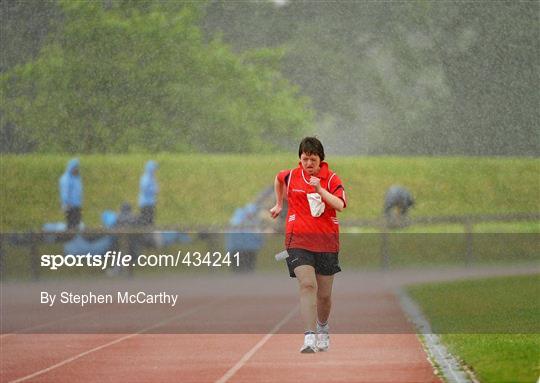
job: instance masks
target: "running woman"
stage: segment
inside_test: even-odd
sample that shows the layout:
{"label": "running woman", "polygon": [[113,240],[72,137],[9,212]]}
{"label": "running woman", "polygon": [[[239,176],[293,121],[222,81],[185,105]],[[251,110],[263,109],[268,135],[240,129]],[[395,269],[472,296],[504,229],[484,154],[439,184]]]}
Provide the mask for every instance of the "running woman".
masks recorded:
{"label": "running woman", "polygon": [[300,160],[298,168],[279,172],[275,179],[274,185],[276,204],[270,211],[272,218],[278,217],[282,209],[283,199],[287,196],[288,208],[285,241],[285,246],[289,255],[287,261],[290,276],[299,280],[300,308],[305,328],[304,344],[299,352],[306,353],[313,353],[317,351],[327,351],[330,343],[328,320],[331,308],[331,297],[334,274],[341,271],[338,260],[339,244],[339,225],[336,215],[337,211],[342,211],[346,206],[345,190],[339,177],[329,169],[328,164],[324,161],[325,155],[322,143],[316,137],[306,137],[301,141],[298,152]]}

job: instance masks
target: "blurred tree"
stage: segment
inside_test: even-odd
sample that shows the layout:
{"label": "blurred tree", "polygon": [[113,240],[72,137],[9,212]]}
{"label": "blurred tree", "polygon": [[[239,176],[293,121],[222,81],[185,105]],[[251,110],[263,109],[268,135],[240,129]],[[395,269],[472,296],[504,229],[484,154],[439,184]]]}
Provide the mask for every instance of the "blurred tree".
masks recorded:
{"label": "blurred tree", "polygon": [[18,64],[21,64],[33,58],[37,55],[49,32],[54,29],[56,23],[61,17],[61,10],[54,1],[27,2],[14,0],[5,0],[0,3],[0,53],[0,73]]}
{"label": "blurred tree", "polygon": [[[290,0],[278,6],[272,1],[235,2],[215,0],[204,3],[167,1],[108,0],[89,4],[74,2],[40,2],[38,6],[30,2],[2,1],[2,83],[3,107],[0,144],[13,150],[26,150],[70,147],[74,150],[160,150],[235,151],[270,149],[265,142],[281,148],[311,127],[314,117],[301,93],[309,97],[316,112],[317,132],[330,151],[348,154],[417,154],[540,155],[540,132],[537,127],[540,117],[538,17],[540,2],[438,2],[428,1],[388,2],[321,2]],[[74,149],[73,144],[87,142],[85,149]],[[56,138],[52,130],[72,133]]]}
{"label": "blurred tree", "polygon": [[200,11],[198,3],[136,1],[74,2],[60,1],[64,21],[43,46],[35,59],[14,67],[2,74],[0,83],[5,114],[3,125],[14,126],[29,141],[33,141],[38,151],[73,152],[178,151],[239,152],[271,150],[275,145],[273,139],[295,138],[313,122],[308,100],[280,74],[276,64],[283,54],[278,50],[263,50],[237,55],[218,38],[204,42],[198,26]]}
{"label": "blurred tree", "polygon": [[444,2],[422,1],[394,2],[319,2],[292,0],[279,7],[270,2],[231,2],[216,0],[208,4],[204,26],[209,35],[219,31],[225,40],[240,51],[257,47],[283,46],[286,50],[282,72],[306,94],[311,97],[318,114],[319,134],[335,152],[351,154],[443,154],[496,155],[503,154],[538,155],[540,151],[538,124],[540,116],[539,107],[538,26],[539,2]]}
{"label": "blurred tree", "polygon": [[[46,39],[49,32],[54,29],[56,22],[61,18],[61,11],[55,2],[48,1],[36,2],[25,2],[13,0],[0,1],[0,74],[19,64],[23,64],[27,61],[33,59],[39,52]],[[10,151],[21,152],[33,151],[37,144],[17,126],[7,121],[0,105],[0,152]]]}
{"label": "blurred tree", "polygon": [[538,58],[540,50],[538,15],[540,11],[540,2],[520,2],[471,2],[459,4],[450,3],[442,7],[430,7],[430,19],[438,21],[430,26],[434,43],[444,71],[445,78],[452,93],[445,113],[453,116],[451,139],[455,144],[455,153],[508,155],[513,154],[540,155],[540,134],[538,130],[540,97],[538,90],[540,75]]}

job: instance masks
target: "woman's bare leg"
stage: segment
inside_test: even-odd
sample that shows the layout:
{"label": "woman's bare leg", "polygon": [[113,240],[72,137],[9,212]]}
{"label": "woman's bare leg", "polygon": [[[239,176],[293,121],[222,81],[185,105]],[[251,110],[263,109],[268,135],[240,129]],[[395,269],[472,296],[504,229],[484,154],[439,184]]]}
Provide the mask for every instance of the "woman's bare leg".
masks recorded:
{"label": "woman's bare leg", "polygon": [[318,285],[317,294],[317,314],[318,320],[320,324],[326,324],[328,320],[330,313],[332,304],[331,297],[334,277],[333,275],[329,276],[317,274],[316,277],[317,287]]}
{"label": "woman's bare leg", "polygon": [[308,265],[302,265],[295,268],[294,271],[299,283],[300,299],[300,309],[305,328],[305,330],[314,332],[316,331],[317,309],[317,280],[314,268]]}

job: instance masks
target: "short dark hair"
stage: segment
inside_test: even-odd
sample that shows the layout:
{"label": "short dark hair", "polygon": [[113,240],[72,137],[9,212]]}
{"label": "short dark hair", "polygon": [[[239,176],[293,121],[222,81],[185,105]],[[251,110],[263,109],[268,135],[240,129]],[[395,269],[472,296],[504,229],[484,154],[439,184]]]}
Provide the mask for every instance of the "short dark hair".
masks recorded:
{"label": "short dark hair", "polygon": [[318,155],[321,161],[323,161],[325,157],[324,150],[322,143],[315,137],[305,137],[301,142],[299,146],[299,152],[298,154],[300,158],[303,152],[308,155]]}

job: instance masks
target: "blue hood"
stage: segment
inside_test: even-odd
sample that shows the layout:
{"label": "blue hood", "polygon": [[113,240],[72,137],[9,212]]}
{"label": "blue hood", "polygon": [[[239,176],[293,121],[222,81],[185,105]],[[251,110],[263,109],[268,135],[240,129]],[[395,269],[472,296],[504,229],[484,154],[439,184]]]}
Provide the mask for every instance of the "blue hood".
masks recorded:
{"label": "blue hood", "polygon": [[83,191],[82,181],[80,175],[71,174],[73,170],[79,168],[80,163],[79,159],[75,158],[69,161],[64,172],[59,181],[60,197],[61,203],[63,207],[82,207]]}
{"label": "blue hood", "polygon": [[74,169],[79,168],[80,162],[78,158],[72,158],[68,163],[66,167],[66,173],[68,173],[70,174]]}
{"label": "blue hood", "polygon": [[145,173],[151,173],[153,174],[158,167],[158,165],[155,161],[151,160],[145,164]]}
{"label": "blue hood", "polygon": [[155,206],[157,200],[157,196],[159,189],[157,182],[155,178],[155,172],[158,167],[158,165],[155,161],[151,160],[145,164],[145,169],[143,174],[140,180],[140,188],[138,202],[139,200],[139,207]]}

